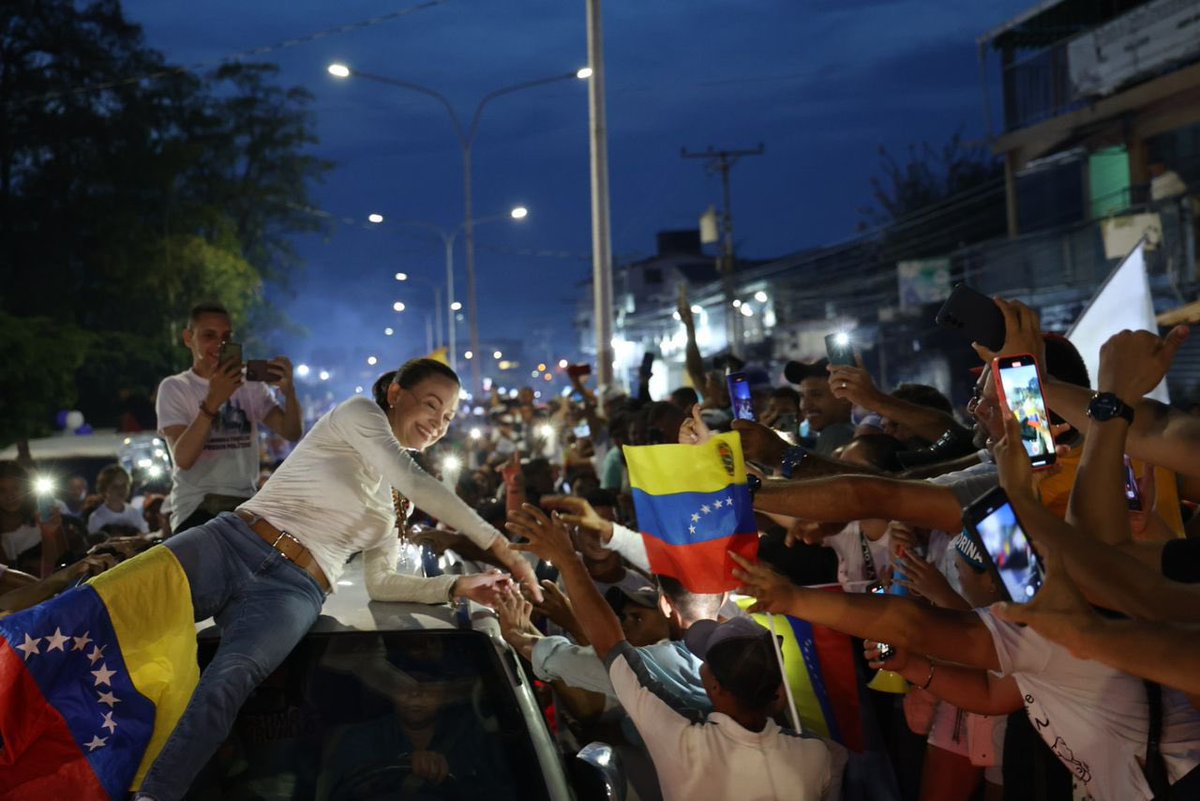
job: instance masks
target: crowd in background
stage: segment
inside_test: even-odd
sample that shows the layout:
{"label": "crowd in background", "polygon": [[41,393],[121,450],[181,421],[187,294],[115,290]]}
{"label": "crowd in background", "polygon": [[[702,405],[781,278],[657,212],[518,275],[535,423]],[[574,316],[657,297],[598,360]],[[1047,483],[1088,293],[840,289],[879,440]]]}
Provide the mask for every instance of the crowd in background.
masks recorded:
{"label": "crowd in background", "polygon": [[[1199,648],[1189,644],[1200,606],[1188,583],[1200,580],[1200,551],[1189,537],[1200,528],[1200,419],[1143,398],[1161,381],[1185,332],[1120,334],[1106,345],[1095,377],[1067,339],[1040,331],[1035,313],[1000,300],[1009,330],[1001,353],[1032,353],[1042,369],[1059,455],[1054,469],[1032,473],[1015,424],[995,386],[986,351],[971,401],[961,415],[938,387],[908,384],[882,389],[862,366],[789,362],[780,381],[732,356],[706,361],[697,348],[689,308],[681,304],[690,384],[659,400],[649,397],[653,361],[647,361],[632,392],[591,386],[586,368],[570,370],[570,392],[542,403],[531,388],[487,398],[480,415],[464,409],[443,442],[415,456],[425,470],[445,482],[486,521],[521,543],[543,584],[541,600],[513,588],[496,603],[504,637],[538,679],[548,719],[564,750],[596,739],[619,744],[637,798],[701,797],[688,788],[714,774],[758,777],[727,797],[709,787],[707,797],[1115,800],[1200,798]],[[739,575],[761,609],[793,615],[861,637],[863,654],[855,669],[868,720],[867,757],[811,735],[789,740],[783,680],[768,639],[728,594],[690,593],[676,577],[652,574],[637,523],[623,446],[702,443],[719,431],[736,431],[751,474],[760,539],[757,564],[742,563]],[[0,465],[1,615],[36,603],[171,534],[160,495],[131,500],[130,475],[117,464],[102,471],[94,491],[75,477],[50,513],[39,515],[28,466]],[[998,485],[1004,488],[1044,568],[1044,587],[1026,607],[1008,603],[977,546],[964,534],[964,509]],[[477,572],[495,560],[465,538],[397,498],[404,545],[442,559],[414,559],[414,570]],[[754,737],[753,746],[710,736],[680,752],[672,715],[685,722],[723,720]],[[726,376],[731,370],[748,376],[756,420],[733,420]],[[1088,415],[1093,383],[1132,409],[1128,422]],[[898,673],[912,688],[902,696],[864,689],[877,668]],[[1133,456],[1138,508],[1128,506],[1124,455]],[[807,592],[798,588],[832,584],[845,592]],[[748,767],[749,753],[762,753],[763,767]]]}

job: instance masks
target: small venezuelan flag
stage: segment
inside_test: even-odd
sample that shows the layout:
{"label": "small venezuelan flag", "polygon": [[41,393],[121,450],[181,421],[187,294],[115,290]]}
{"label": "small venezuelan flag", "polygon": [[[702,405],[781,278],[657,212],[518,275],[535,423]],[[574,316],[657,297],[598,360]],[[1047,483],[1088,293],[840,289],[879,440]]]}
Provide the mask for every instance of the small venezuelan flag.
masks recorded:
{"label": "small venezuelan flag", "polygon": [[188,580],[172,551],[160,545],[104,573],[89,583],[23,612],[0,620],[0,798],[122,800],[139,784],[181,716],[198,681],[195,627]]}
{"label": "small venezuelan flag", "polygon": [[[786,679],[792,690],[799,718],[805,730],[836,741],[852,751],[861,752],[865,750],[864,709],[857,673],[854,639],[843,633],[790,616],[775,615],[775,632],[780,639]],[[754,614],[753,618],[765,628],[771,628],[766,614]],[[753,598],[740,598],[737,603],[744,609],[755,603]],[[832,592],[842,592],[838,584],[819,587]]]}
{"label": "small venezuelan flag", "polygon": [[727,554],[730,550],[752,561],[757,557],[758,532],[751,504],[740,440],[736,433],[723,433],[700,445],[624,446],[639,527],[647,550],[651,571],[678,579],[690,592],[717,593],[736,588],[740,584],[732,575],[733,563]]}

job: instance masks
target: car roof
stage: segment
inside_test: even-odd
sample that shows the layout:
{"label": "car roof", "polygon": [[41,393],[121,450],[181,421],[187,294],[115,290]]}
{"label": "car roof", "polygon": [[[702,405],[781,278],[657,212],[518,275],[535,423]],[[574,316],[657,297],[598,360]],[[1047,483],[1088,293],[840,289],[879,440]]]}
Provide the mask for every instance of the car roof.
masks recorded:
{"label": "car roof", "polygon": [[[87,458],[115,457],[125,447],[136,443],[163,444],[160,435],[154,432],[122,433],[111,430],[98,430],[88,434],[63,434],[46,438],[32,439],[28,441],[31,456],[35,461],[39,459]],[[17,445],[13,444],[0,451],[0,459],[17,459]]]}

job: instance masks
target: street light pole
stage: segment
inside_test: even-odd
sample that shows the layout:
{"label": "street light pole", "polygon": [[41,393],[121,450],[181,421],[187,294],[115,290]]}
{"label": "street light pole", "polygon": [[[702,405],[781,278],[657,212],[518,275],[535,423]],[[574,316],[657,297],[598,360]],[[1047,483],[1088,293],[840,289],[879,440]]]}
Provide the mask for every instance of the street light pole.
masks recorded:
{"label": "street light pole", "polygon": [[[342,64],[332,64],[327,68],[330,74],[340,78],[357,77],[421,93],[438,101],[447,112],[460,145],[463,165],[463,179],[464,217],[461,227],[464,235],[467,276],[467,304],[472,360],[472,392],[482,393],[481,369],[478,357],[479,344],[476,288],[473,204],[472,149],[479,127],[483,110],[493,99],[519,91],[562,81],[588,78],[592,73],[582,70],[519,83],[488,92],[477,104],[468,128],[464,129],[461,120],[450,101],[441,93],[420,84],[356,70]],[[455,338],[452,314],[450,330],[453,351]],[[457,353],[451,352],[451,367],[456,363]],[[448,286],[452,286],[452,277],[448,277]],[[447,250],[449,255],[452,246],[448,243]]]}
{"label": "street light pole", "polygon": [[612,278],[606,122],[604,87],[603,41],[600,0],[587,0],[587,26],[589,63],[591,81],[589,87],[590,153],[593,253],[593,310],[596,341],[597,376],[598,388],[611,387],[613,382],[612,307]]}

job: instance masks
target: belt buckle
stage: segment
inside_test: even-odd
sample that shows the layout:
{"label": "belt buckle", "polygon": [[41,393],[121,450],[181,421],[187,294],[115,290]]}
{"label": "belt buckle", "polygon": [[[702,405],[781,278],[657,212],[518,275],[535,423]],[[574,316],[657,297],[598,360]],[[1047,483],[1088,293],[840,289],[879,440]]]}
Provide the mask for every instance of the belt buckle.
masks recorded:
{"label": "belt buckle", "polygon": [[285,552],[285,551],[278,547],[278,543],[285,538],[295,543],[299,544],[299,542],[289,533],[283,530],[279,530],[279,534],[271,544],[274,549],[286,559],[294,563],[295,560]]}

